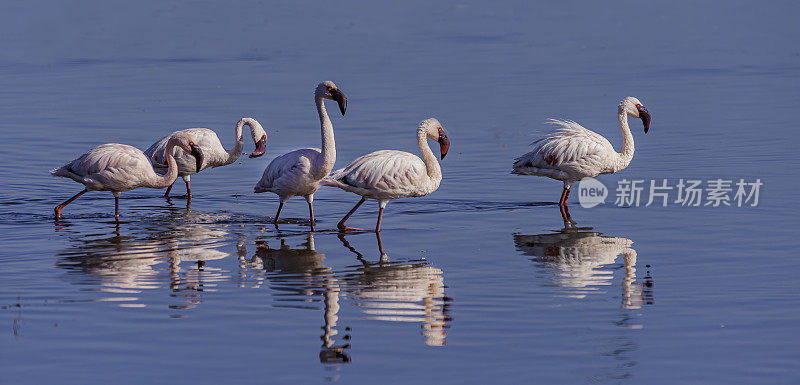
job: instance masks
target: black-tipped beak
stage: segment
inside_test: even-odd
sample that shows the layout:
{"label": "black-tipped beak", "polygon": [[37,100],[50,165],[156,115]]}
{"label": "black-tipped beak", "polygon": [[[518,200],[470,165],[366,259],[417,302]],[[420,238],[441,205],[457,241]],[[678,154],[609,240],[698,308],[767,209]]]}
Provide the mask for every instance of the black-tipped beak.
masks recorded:
{"label": "black-tipped beak", "polygon": [[651,120],[651,116],[647,109],[643,106],[642,107],[641,105],[637,107],[639,114],[639,116],[643,123],[644,127],[644,132],[646,133],[648,132]]}
{"label": "black-tipped beak", "polygon": [[331,89],[330,93],[332,97],[332,99],[336,101],[338,104],[340,111],[342,115],[345,115],[347,104],[347,100],[345,96],[340,90],[336,89]]}
{"label": "black-tipped beak", "polygon": [[202,166],[204,160],[204,156],[201,148],[195,144],[191,144],[190,146],[191,150],[190,155],[194,156],[196,159],[196,171],[199,172]]}
{"label": "black-tipped beak", "polygon": [[446,133],[441,129],[439,129],[439,139],[438,141],[440,145],[441,159],[443,160],[449,150],[450,144],[449,138],[448,138]]}
{"label": "black-tipped beak", "polygon": [[267,136],[263,135],[261,139],[257,141],[255,150],[249,155],[249,158],[255,158],[260,156],[264,154],[266,149],[266,142]]}

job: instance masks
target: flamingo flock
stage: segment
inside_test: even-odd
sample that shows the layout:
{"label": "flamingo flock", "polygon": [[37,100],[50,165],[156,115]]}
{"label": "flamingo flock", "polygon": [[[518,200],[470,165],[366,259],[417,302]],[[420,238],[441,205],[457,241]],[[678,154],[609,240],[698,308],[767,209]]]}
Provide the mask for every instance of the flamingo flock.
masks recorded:
{"label": "flamingo flock", "polygon": [[[325,81],[316,86],[314,98],[320,121],[321,148],[301,148],[276,157],[267,166],[254,188],[255,193],[271,192],[278,196],[279,204],[273,221],[277,226],[284,203],[293,196],[303,196],[308,203],[310,228],[315,231],[313,199],[316,191],[323,186],[336,187],[361,197],[354,207],[337,223],[340,232],[361,231],[380,232],[384,210],[390,200],[402,198],[427,196],[437,190],[443,179],[442,169],[428,143],[428,138],[438,143],[442,161],[448,152],[451,143],[442,124],[435,118],[424,119],[416,128],[416,139],[422,158],[407,152],[392,150],[380,150],[357,158],[342,168],[335,171],[336,153],[333,124],[325,106],[324,100],[335,100],[341,115],[346,113],[347,99],[336,83]],[[179,175],[186,183],[187,209],[191,201],[191,176],[205,169],[229,165],[237,161],[244,152],[243,128],[248,125],[255,148],[249,157],[256,158],[266,153],[267,134],[257,120],[244,117],[235,125],[233,149],[226,150],[215,132],[206,128],[192,128],[173,132],[155,142],[144,152],[129,145],[114,143],[99,145],[50,173],[54,176],[69,178],[84,185],[83,190],[54,208],[55,218],[60,220],[63,208],[88,191],[111,191],[115,198],[115,219],[119,220],[119,199],[121,192],[143,187],[165,190],[166,199]],[[566,224],[568,213],[566,209],[570,190],[575,183],[585,178],[622,171],[631,163],[634,152],[634,143],[627,117],[641,118],[645,134],[649,130],[651,115],[640,100],[627,96],[618,105],[618,119],[623,138],[621,151],[617,152],[607,139],[573,121],[550,120],[559,129],[532,143],[534,149],[514,160],[512,174],[543,176],[562,181],[563,189],[559,204]],[[345,226],[345,222],[368,199],[378,200],[379,209],[375,230],[367,230]]]}

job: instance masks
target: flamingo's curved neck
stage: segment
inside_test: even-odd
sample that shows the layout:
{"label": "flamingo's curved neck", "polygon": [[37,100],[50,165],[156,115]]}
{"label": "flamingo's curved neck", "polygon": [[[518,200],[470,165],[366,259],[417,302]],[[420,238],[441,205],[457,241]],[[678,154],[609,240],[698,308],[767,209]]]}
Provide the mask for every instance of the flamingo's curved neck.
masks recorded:
{"label": "flamingo's curved neck", "polygon": [[168,187],[174,183],[178,175],[178,167],[175,159],[173,155],[173,149],[177,144],[177,140],[171,138],[166,147],[165,151],[168,168],[165,174],[159,175],[154,171],[153,182],[151,188],[160,189]]}
{"label": "flamingo's curved neck", "polygon": [[621,111],[618,116],[623,137],[623,144],[621,152],[619,154],[620,160],[615,166],[613,172],[617,172],[627,167],[630,163],[634,154],[634,140],[628,124],[628,115],[623,111]]}
{"label": "flamingo's curved neck", "polygon": [[336,153],[333,126],[325,107],[324,102],[324,98],[320,95],[315,95],[315,100],[321,124],[321,139],[322,143],[321,150],[321,156],[316,159],[312,166],[311,172],[319,179],[326,176],[332,169],[335,163]]}
{"label": "flamingo's curved neck", "polygon": [[244,147],[243,134],[243,126],[247,123],[242,118],[237,124],[235,128],[235,143],[233,148],[229,150],[226,150],[227,156],[225,160],[223,165],[227,165],[233,163],[242,155]]}
{"label": "flamingo's curved neck", "polygon": [[439,163],[428,144],[426,132],[420,128],[417,132],[418,145],[427,168],[427,174],[432,180],[437,182],[441,181],[442,175]]}

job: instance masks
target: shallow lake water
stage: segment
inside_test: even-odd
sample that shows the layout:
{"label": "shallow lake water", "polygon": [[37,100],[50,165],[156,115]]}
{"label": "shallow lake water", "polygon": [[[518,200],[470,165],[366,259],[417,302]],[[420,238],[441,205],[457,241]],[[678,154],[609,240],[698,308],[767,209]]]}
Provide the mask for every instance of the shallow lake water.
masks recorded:
{"label": "shallow lake water", "polygon": [[[311,383],[331,381],[346,383],[798,383],[800,379],[800,280],[796,119],[800,98],[800,53],[797,3],[718,2],[696,3],[588,2],[404,2],[395,5],[348,2],[214,4],[210,3],[113,2],[67,4],[45,1],[0,4],[0,383]],[[321,188],[316,195],[317,232],[310,232],[303,198],[288,201],[278,228],[269,223],[278,205],[275,195],[251,193],[268,161],[293,148],[320,145],[319,123],[312,98],[316,83],[332,79],[349,98],[345,117],[328,104],[336,133],[337,167],[376,149],[398,149],[417,153],[414,129],[423,118],[437,117],[452,140],[440,189],[427,197],[393,201],[387,207],[381,233],[338,234],[335,225],[358,199],[335,188]],[[266,155],[194,175],[191,211],[179,179],[170,201],[160,191],[140,189],[122,194],[120,222],[114,221],[111,193],[90,192],[65,208],[62,221],[53,220],[53,207],[82,189],[81,185],[48,173],[97,144],[119,141],[143,149],[172,130],[209,126],[231,147],[235,122],[244,115],[258,119],[269,134]],[[585,209],[571,196],[570,212],[578,227],[566,230],[557,206],[562,184],[548,179],[510,174],[513,158],[528,151],[530,142],[550,129],[547,118],[570,118],[606,136],[618,148],[622,145],[615,110],[621,98],[631,95],[640,98],[654,116],[648,135],[632,120],[637,153],[627,170],[598,178],[609,188],[606,204]],[[625,180],[663,181],[675,186],[679,180],[733,180],[761,181],[758,206],[681,206],[672,190],[668,205],[621,207],[615,204],[616,187]],[[349,221],[354,226],[373,227],[378,205],[370,200]]]}

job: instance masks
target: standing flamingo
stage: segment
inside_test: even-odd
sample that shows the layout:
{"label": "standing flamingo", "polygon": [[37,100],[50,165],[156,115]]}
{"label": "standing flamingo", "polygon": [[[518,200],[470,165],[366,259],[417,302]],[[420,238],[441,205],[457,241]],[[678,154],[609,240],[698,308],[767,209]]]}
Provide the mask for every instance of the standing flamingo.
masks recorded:
{"label": "standing flamingo", "polygon": [[631,97],[625,97],[618,106],[618,118],[623,136],[622,152],[617,153],[609,141],[602,136],[585,128],[573,121],[550,120],[561,129],[532,143],[535,147],[532,151],[521,156],[514,161],[512,174],[544,176],[563,181],[563,191],[558,206],[566,207],[570,190],[574,183],[588,177],[595,177],[601,174],[616,173],[626,168],[632,160],[634,153],[634,142],[628,123],[628,116],[640,118],[644,126],[644,133],[648,132],[651,119],[650,114],[638,99]]}
{"label": "standing flamingo", "polygon": [[85,185],[85,189],[54,208],[56,220],[61,218],[61,210],[67,205],[88,191],[111,191],[115,198],[115,218],[119,220],[119,197],[121,192],[143,187],[162,189],[173,184],[178,175],[178,166],[172,152],[173,148],[177,146],[194,157],[196,169],[200,169],[204,159],[202,150],[196,145],[193,137],[188,134],[178,132],[170,136],[166,146],[167,161],[168,167],[164,175],[157,174],[153,168],[148,158],[141,150],[128,145],[113,143],[100,145],[88,151],[76,159],[57,169],[50,171],[53,176],[70,178]]}
{"label": "standing flamingo", "polygon": [[292,196],[304,196],[308,203],[311,225],[311,229],[314,230],[315,222],[313,210],[313,195],[320,187],[320,180],[327,176],[333,168],[336,159],[336,155],[333,126],[323,103],[324,99],[335,100],[338,104],[341,114],[345,114],[347,103],[346,97],[332,81],[325,81],[317,86],[315,93],[315,101],[321,124],[322,148],[304,148],[292,151],[277,157],[267,166],[261,178],[254,188],[254,193],[271,192],[277,194],[281,200],[273,222],[277,224],[284,203]]}
{"label": "standing flamingo", "polygon": [[379,233],[384,209],[390,200],[407,197],[420,197],[430,194],[438,188],[442,179],[441,168],[427,142],[426,136],[440,143],[441,159],[447,154],[450,144],[449,140],[438,119],[431,118],[422,121],[416,129],[418,145],[425,161],[408,152],[389,150],[378,151],[359,157],[342,169],[335,171],[321,181],[323,185],[336,187],[362,196],[361,200],[355,205],[337,225],[341,231],[362,230],[345,226],[345,221],[368,199],[375,199],[379,201],[379,213],[375,231]]}
{"label": "standing flamingo", "polygon": [[[178,175],[185,181],[188,199],[191,200],[190,176],[209,167],[218,167],[232,164],[242,155],[244,147],[243,132],[243,125],[250,126],[251,135],[256,147],[249,157],[253,158],[263,155],[265,151],[267,136],[259,122],[251,118],[241,118],[235,128],[235,143],[232,149],[226,150],[215,132],[207,128],[192,128],[174,132],[189,134],[197,140],[196,145],[201,148],[205,157],[205,162],[199,167],[195,168],[194,158],[179,148],[175,150],[174,156],[178,165]],[[168,167],[167,157],[164,151],[172,134],[156,142],[147,149],[145,153],[152,163],[154,168],[160,173],[165,173]],[[168,197],[173,185],[169,185],[163,197]]]}

